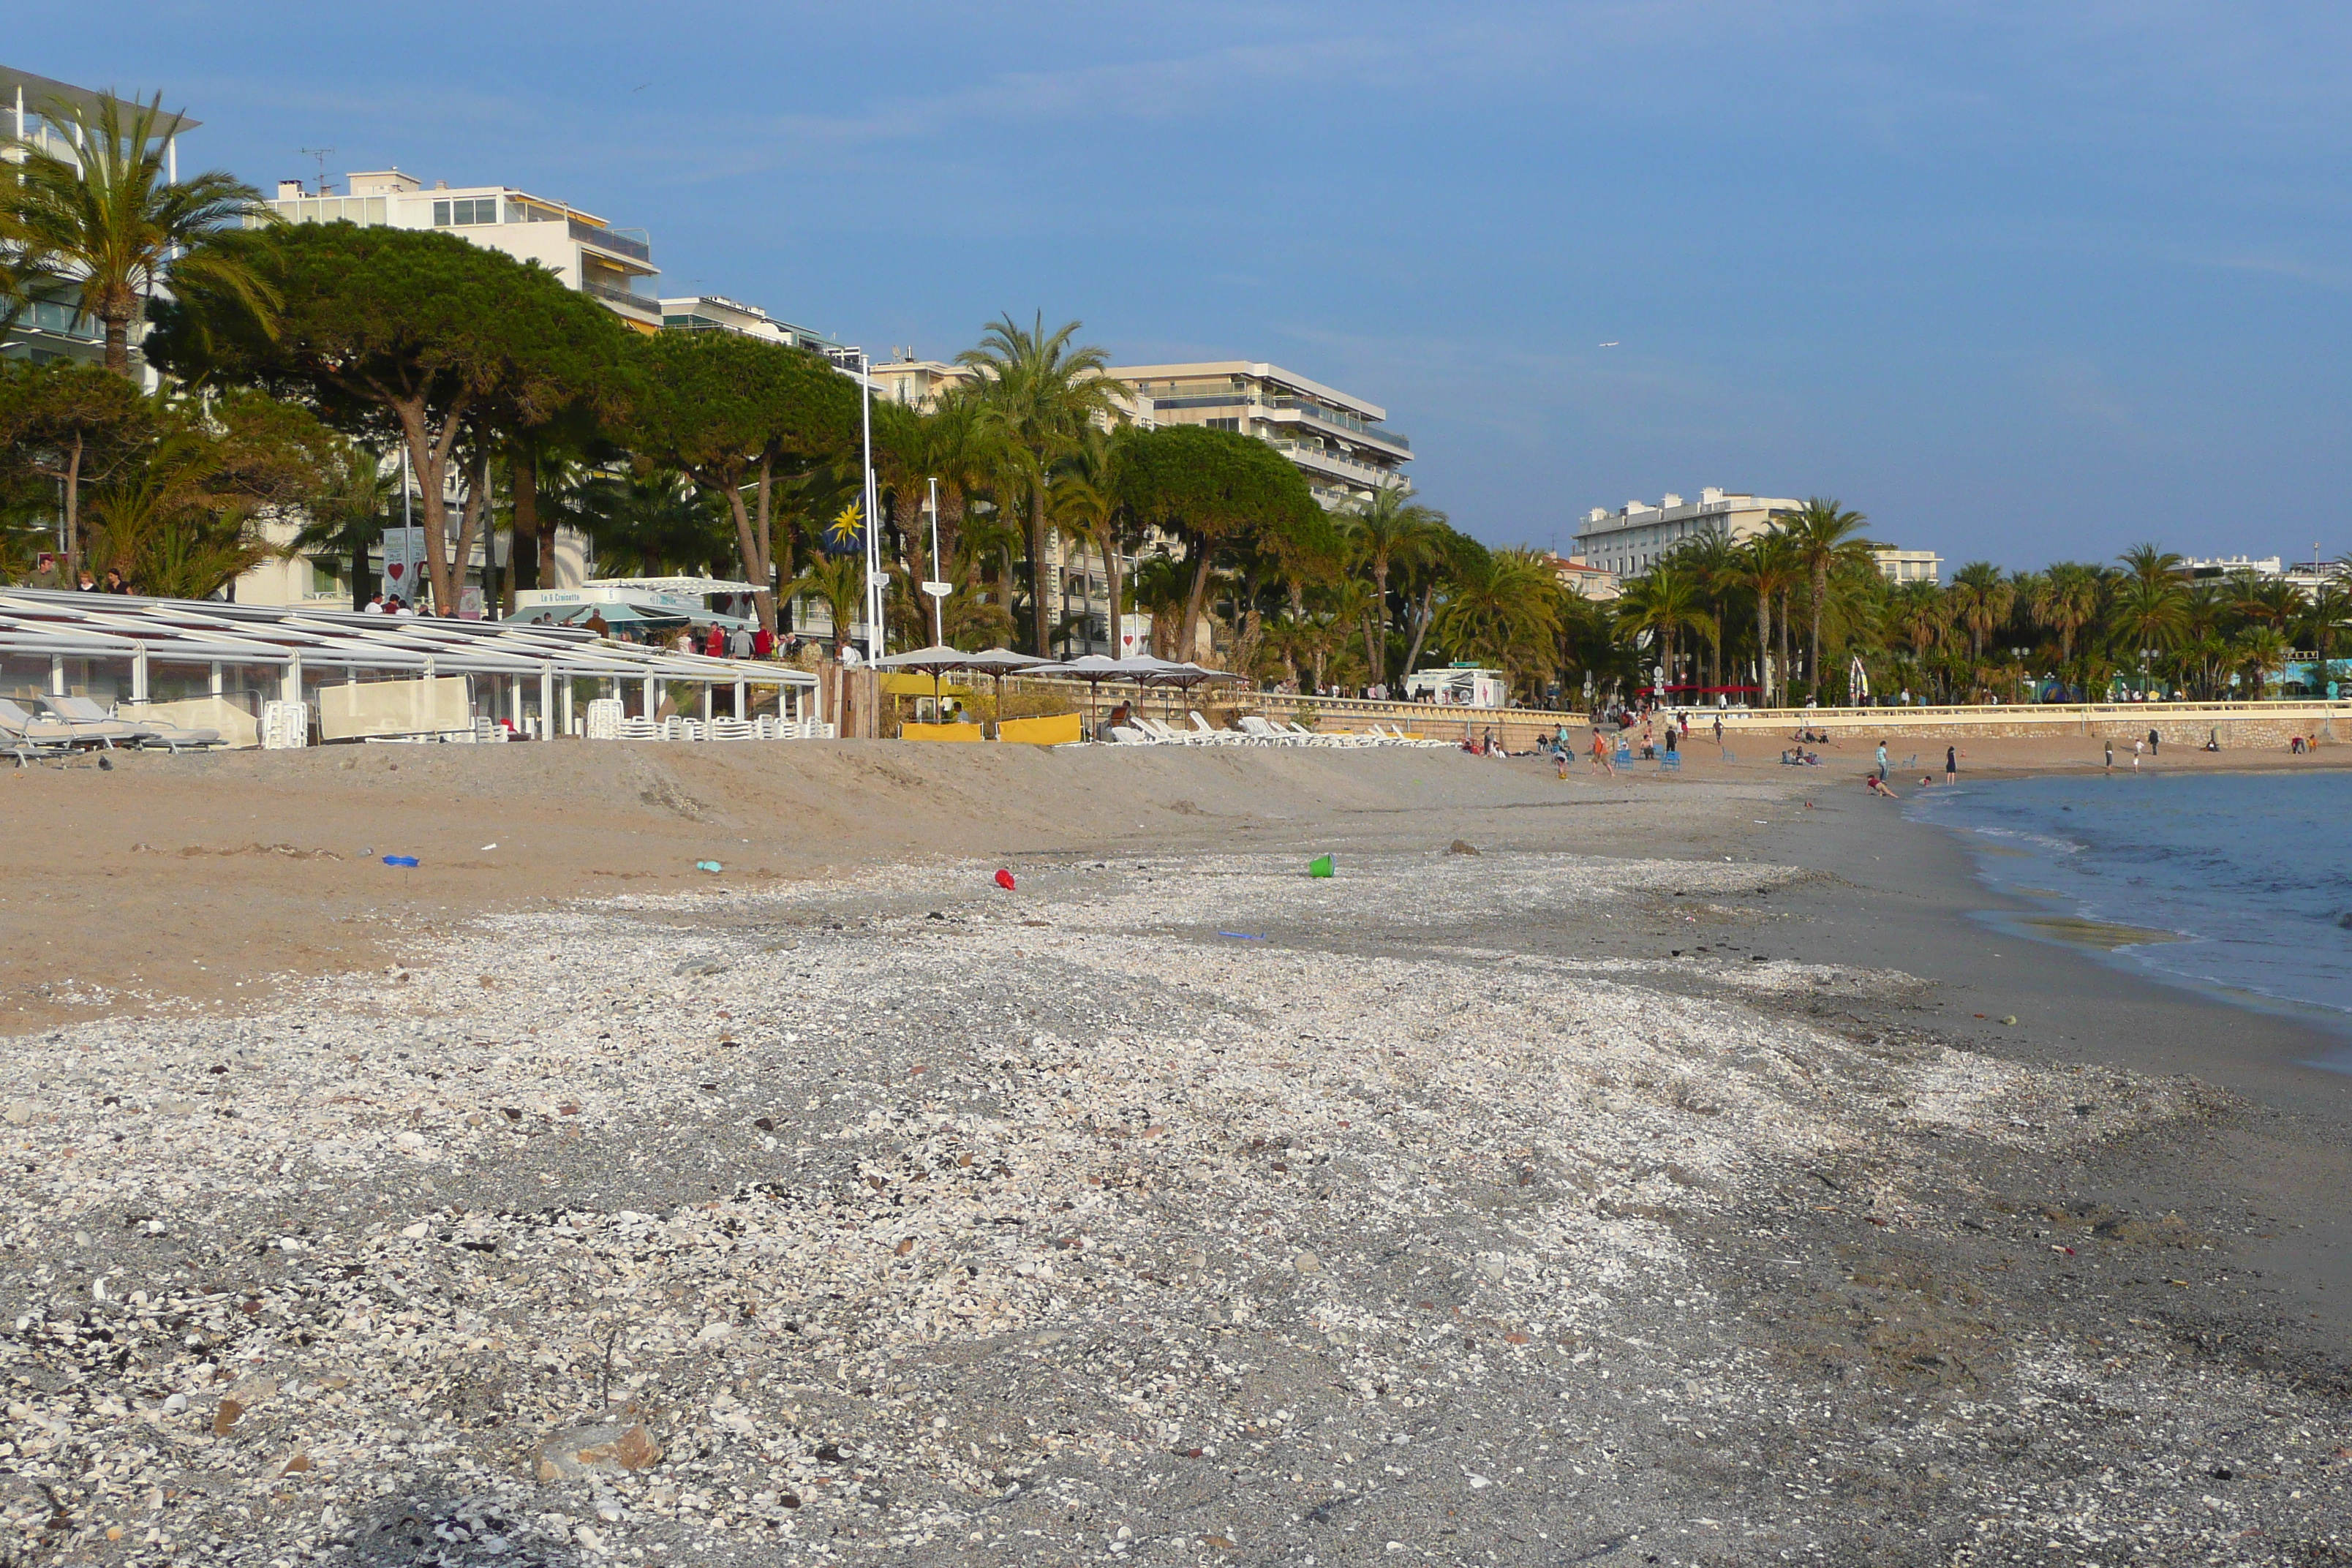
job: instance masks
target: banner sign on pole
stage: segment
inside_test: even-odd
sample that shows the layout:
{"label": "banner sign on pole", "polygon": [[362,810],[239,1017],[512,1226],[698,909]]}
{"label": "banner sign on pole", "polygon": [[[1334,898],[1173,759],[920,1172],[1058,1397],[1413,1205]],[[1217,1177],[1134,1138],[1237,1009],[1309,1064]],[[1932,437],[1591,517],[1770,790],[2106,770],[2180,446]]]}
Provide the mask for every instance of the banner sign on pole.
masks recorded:
{"label": "banner sign on pole", "polygon": [[421,584],[426,555],[422,527],[387,528],[383,534],[383,587],[384,593],[414,604],[422,592]]}

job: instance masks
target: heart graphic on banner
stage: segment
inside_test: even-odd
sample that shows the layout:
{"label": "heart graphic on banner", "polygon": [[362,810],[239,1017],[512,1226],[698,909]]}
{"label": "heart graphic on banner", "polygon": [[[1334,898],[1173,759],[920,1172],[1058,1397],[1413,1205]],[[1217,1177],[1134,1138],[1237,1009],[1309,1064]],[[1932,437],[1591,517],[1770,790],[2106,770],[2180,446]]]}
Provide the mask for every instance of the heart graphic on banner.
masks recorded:
{"label": "heart graphic on banner", "polygon": [[404,563],[387,563],[387,571],[389,575],[396,579],[404,574],[405,568]]}

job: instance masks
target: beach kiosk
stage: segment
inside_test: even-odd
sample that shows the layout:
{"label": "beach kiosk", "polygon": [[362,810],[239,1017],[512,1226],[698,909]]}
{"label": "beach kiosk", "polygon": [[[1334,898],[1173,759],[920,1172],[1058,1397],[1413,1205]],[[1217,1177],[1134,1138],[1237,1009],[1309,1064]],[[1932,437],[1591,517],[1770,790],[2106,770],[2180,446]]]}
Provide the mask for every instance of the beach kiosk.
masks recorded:
{"label": "beach kiosk", "polygon": [[1404,691],[1409,701],[1432,701],[1440,705],[1500,709],[1507,704],[1508,683],[1504,672],[1461,662],[1446,668],[1418,670],[1407,674]]}

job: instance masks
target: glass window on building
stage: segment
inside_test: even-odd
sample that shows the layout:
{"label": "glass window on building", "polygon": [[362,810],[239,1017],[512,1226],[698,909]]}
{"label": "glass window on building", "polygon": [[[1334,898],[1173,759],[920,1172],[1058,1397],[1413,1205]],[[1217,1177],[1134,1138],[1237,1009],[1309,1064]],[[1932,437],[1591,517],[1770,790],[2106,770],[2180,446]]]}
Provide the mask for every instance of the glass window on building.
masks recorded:
{"label": "glass window on building", "polygon": [[335,569],[335,563],[312,557],[309,562],[310,571],[310,595],[315,597],[339,596],[345,592],[343,581]]}
{"label": "glass window on building", "polygon": [[434,204],[434,224],[437,226],[495,225],[499,221],[498,197],[437,199]]}

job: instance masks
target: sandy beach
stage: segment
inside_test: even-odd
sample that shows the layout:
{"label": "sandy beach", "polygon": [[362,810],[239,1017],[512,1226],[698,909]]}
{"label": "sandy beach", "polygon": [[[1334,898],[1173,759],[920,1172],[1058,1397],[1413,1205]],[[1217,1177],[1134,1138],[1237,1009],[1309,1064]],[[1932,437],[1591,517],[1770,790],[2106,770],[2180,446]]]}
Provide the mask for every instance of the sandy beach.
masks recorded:
{"label": "sandy beach", "polygon": [[[0,1510],[32,1562],[416,1563],[2314,1563],[2352,1558],[2352,1254],[2342,1219],[2352,1100],[2302,1026],[2148,984],[2069,946],[2004,935],[1958,845],[1858,787],[1867,752],[1814,770],[1722,763],[1696,742],[1683,777],[1607,780],[1443,752],[1025,752],[889,745],[353,748],[27,771],[0,779],[16,858],[6,897],[0,1373],[11,1382]],[[2096,765],[2057,742],[1984,742],[1962,763],[1975,773]],[[2168,756],[2161,767],[2331,765],[2317,758]]]}

